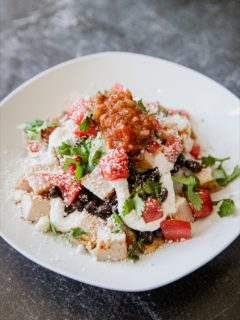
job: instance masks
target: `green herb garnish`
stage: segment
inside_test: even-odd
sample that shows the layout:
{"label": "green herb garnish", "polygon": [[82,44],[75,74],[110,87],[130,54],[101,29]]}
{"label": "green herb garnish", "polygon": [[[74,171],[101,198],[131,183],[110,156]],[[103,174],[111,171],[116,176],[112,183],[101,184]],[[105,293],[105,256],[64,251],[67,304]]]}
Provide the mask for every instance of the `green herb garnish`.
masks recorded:
{"label": "green herb garnish", "polygon": [[224,199],[217,201],[213,201],[212,203],[214,206],[219,204],[220,202],[221,204],[217,212],[218,213],[220,217],[228,216],[234,214],[236,209],[234,201],[231,199]]}
{"label": "green herb garnish", "polygon": [[208,157],[202,157],[202,164],[204,164],[206,166],[213,166],[217,163],[218,163],[222,164],[225,160],[226,161],[230,159],[230,157],[222,158],[217,158],[210,155],[206,156]]}
{"label": "green herb garnish", "polygon": [[240,176],[240,167],[238,164],[233,170],[231,174],[227,175],[224,169],[222,169],[222,176],[220,177],[216,180],[221,186],[225,186],[234,180],[238,177]]}
{"label": "green herb garnish", "polygon": [[77,179],[78,179],[82,178],[85,168],[85,166],[80,164],[77,160],[70,158],[65,158],[64,164],[63,166],[63,170],[67,170],[70,166],[70,164],[74,164],[76,167],[74,178]]}
{"label": "green herb garnish", "polygon": [[70,158],[66,158],[64,164],[63,168],[64,170],[68,169],[70,164],[72,163],[76,165],[76,169],[75,176],[76,179],[80,179],[84,175],[91,172],[98,163],[100,158],[103,156],[104,152],[103,145],[103,141],[99,135],[95,139],[91,138],[85,139],[79,139],[77,144],[70,141],[66,141],[61,144],[57,151],[59,155],[64,156],[64,155],[71,156],[78,156],[81,158],[80,163],[74,159]]}
{"label": "green herb garnish", "polygon": [[192,176],[173,176],[172,178],[173,180],[186,186],[187,187],[186,191],[186,195],[189,201],[193,206],[196,211],[200,210],[202,206],[202,202],[203,202],[200,195],[195,190],[198,183],[198,181],[196,177]]}
{"label": "green herb garnish", "polygon": [[123,216],[127,215],[128,214],[134,209],[135,209],[136,214],[140,217],[144,209],[144,200],[149,197],[156,198],[161,202],[160,192],[161,190],[161,183],[148,180],[142,185],[144,186],[139,186],[135,188],[132,192],[130,197],[125,201],[123,208]]}
{"label": "green herb garnish", "polygon": [[80,125],[79,124],[79,129],[85,132],[87,132],[89,128],[90,124],[90,120],[92,121],[94,120],[91,120],[92,116],[92,112],[88,111],[90,112],[88,112],[85,114],[83,119]]}
{"label": "green herb garnish", "polygon": [[92,235],[90,233],[85,231],[81,228],[80,227],[76,227],[74,228],[70,228],[72,229],[68,232],[67,232],[66,236],[67,234],[68,239],[74,238],[78,240],[80,240],[82,236],[82,235],[86,235],[88,236]]}
{"label": "green herb garnish", "polygon": [[143,103],[142,99],[141,99],[137,101],[137,105],[141,110],[142,111],[145,113],[148,113],[148,111],[144,104]]}
{"label": "green herb garnish", "polygon": [[135,244],[130,251],[128,255],[128,259],[133,261],[134,262],[138,261],[139,259],[139,251],[141,250],[141,246],[144,240],[143,238],[139,238]]}
{"label": "green herb garnish", "polygon": [[41,132],[46,129],[52,127],[56,127],[59,125],[58,122],[54,121],[44,121],[39,119],[35,119],[35,120],[28,122],[26,122],[18,126],[18,129],[20,129],[24,131],[26,135],[27,140],[41,140]]}
{"label": "green herb garnish", "polygon": [[120,216],[114,211],[113,210],[113,214],[112,214],[116,225],[112,231],[112,233],[120,233],[122,231],[122,227],[126,225],[125,224]]}
{"label": "green herb garnish", "polygon": [[202,158],[202,162],[205,166],[209,166],[211,167],[215,165],[216,164],[218,164],[218,166],[212,169],[212,176],[215,181],[221,186],[225,186],[231,182],[239,176],[240,176],[240,166],[238,165],[233,169],[232,173],[228,175],[223,166],[223,162],[224,162],[230,159],[230,157],[222,158],[216,158],[210,155],[208,157],[204,157]]}
{"label": "green herb garnish", "polygon": [[55,225],[53,225],[55,224],[50,221],[50,231],[52,231],[55,237],[56,236],[61,232],[58,232]]}

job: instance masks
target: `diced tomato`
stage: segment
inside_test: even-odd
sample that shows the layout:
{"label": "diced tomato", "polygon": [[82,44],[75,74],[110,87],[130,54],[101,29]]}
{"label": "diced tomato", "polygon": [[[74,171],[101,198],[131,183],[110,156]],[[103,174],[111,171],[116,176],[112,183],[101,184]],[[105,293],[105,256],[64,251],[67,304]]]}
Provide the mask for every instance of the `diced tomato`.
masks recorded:
{"label": "diced tomato", "polygon": [[170,241],[170,240],[175,241],[179,241],[182,239],[187,239],[191,238],[191,226],[190,222],[186,221],[176,220],[165,220],[161,222],[160,226],[162,230],[165,240]]}
{"label": "diced tomato", "polygon": [[77,179],[73,179],[72,175],[67,174],[63,174],[45,173],[41,173],[41,177],[48,182],[49,182],[53,185],[51,186],[55,186],[59,187],[63,195],[66,206],[69,206],[74,200],[78,195],[82,187],[81,181]]}
{"label": "diced tomato", "polygon": [[35,152],[36,152],[40,151],[41,147],[41,143],[40,141],[30,140],[32,141],[27,141],[28,146],[28,150],[34,153]]}
{"label": "diced tomato", "polygon": [[54,127],[49,127],[43,130],[42,129],[41,136],[42,140],[46,142],[48,142],[49,138],[49,137],[53,131],[58,127],[56,126],[52,126]]}
{"label": "diced tomato", "polygon": [[146,223],[148,223],[159,219],[162,218],[163,214],[163,211],[162,211],[160,202],[157,199],[153,198],[149,198],[145,200],[144,211],[142,215],[143,218]]}
{"label": "diced tomato", "polygon": [[148,151],[150,153],[154,153],[158,150],[160,149],[161,145],[156,141],[151,141],[146,145],[146,149],[145,147],[146,151]]}
{"label": "diced tomato", "polygon": [[102,173],[103,176],[108,180],[114,180],[122,178],[128,178],[129,174],[128,169],[128,160],[126,152],[121,146],[120,148],[112,149],[103,157],[100,160],[100,165]]}
{"label": "diced tomato", "polygon": [[76,129],[74,133],[78,136],[81,137],[85,138],[89,138],[91,136],[95,136],[97,133],[97,126],[93,124],[91,118],[90,120],[90,124],[88,130],[86,132],[82,130],[78,129]]}
{"label": "diced tomato", "polygon": [[82,121],[86,112],[89,111],[89,107],[87,105],[87,101],[83,98],[79,100],[77,104],[76,104],[67,112],[68,118],[74,120],[76,124],[80,124]]}
{"label": "diced tomato", "polygon": [[195,159],[199,159],[200,157],[201,148],[199,144],[195,143],[194,143],[192,148],[190,152],[190,153]]}
{"label": "diced tomato", "polygon": [[197,211],[192,205],[191,203],[189,204],[191,207],[193,211],[194,216],[197,218],[202,218],[206,217],[212,213],[213,209],[210,191],[205,189],[200,189],[198,192],[203,202],[202,205],[201,209]]}
{"label": "diced tomato", "polygon": [[175,135],[168,135],[166,143],[163,149],[163,152],[165,156],[169,162],[175,163],[179,155],[182,153],[183,149],[182,141],[181,141],[180,137],[179,137]]}
{"label": "diced tomato", "polygon": [[71,164],[70,162],[69,167],[66,171],[66,173],[70,174],[72,176],[76,175],[75,174],[76,169],[76,165],[72,163]]}

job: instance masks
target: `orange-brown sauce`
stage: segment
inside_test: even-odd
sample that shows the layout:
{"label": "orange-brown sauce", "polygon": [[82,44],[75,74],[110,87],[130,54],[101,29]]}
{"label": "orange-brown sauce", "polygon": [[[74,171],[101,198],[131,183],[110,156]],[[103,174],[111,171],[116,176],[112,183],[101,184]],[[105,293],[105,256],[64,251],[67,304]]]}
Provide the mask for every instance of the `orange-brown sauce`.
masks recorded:
{"label": "orange-brown sauce", "polygon": [[154,130],[158,130],[158,124],[155,118],[147,114],[142,111],[134,100],[130,91],[126,90],[127,91],[113,91],[106,93],[101,93],[97,95],[97,103],[93,117],[99,128],[102,132],[104,137],[107,142],[109,148],[115,148],[122,146],[127,151],[137,151],[141,149],[153,138]]}

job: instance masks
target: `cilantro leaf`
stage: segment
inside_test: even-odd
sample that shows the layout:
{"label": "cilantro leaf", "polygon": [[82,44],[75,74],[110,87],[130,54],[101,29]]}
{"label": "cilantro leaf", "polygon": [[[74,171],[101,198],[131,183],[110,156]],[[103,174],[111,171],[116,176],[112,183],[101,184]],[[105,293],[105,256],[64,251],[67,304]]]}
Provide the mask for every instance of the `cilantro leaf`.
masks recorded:
{"label": "cilantro leaf", "polygon": [[152,196],[150,197],[157,198],[160,202],[161,200],[160,194],[161,188],[161,183],[153,181],[147,180],[144,184],[142,189],[146,194]]}
{"label": "cilantro leaf", "polygon": [[138,217],[141,217],[141,215],[144,209],[144,202],[141,197],[137,194],[136,194],[133,199],[134,203],[135,211]]}
{"label": "cilantro leaf", "polygon": [[217,180],[217,181],[221,186],[225,186],[234,180],[238,177],[240,176],[240,167],[238,164],[233,170],[231,174],[227,175],[226,173],[225,177],[219,177]]}
{"label": "cilantro leaf", "polygon": [[82,235],[86,235],[88,236],[92,235],[90,233],[85,231],[82,228],[78,227],[74,227],[76,228],[71,228],[71,230],[66,234],[69,239],[74,238],[78,240],[80,240],[82,236]]}
{"label": "cilantro leaf", "polygon": [[57,236],[59,233],[56,228],[56,227],[53,222],[50,221],[50,230],[53,232],[54,236]]}
{"label": "cilantro leaf", "polygon": [[128,257],[128,259],[133,261],[134,262],[138,261],[139,259],[139,251],[141,250],[141,246],[144,240],[143,238],[139,238],[135,244],[129,252]]}
{"label": "cilantro leaf", "polygon": [[[100,158],[103,156],[104,152],[103,146],[103,142],[102,137],[98,136],[95,138],[79,139],[77,143],[74,143],[70,141],[66,141],[61,144],[57,151],[59,155],[64,156],[64,155],[71,156],[80,156],[81,160],[80,164],[73,162],[76,166],[77,170],[76,171],[77,177],[81,177],[86,174],[92,171],[98,163]],[[71,163],[68,159],[66,166]]]}
{"label": "cilantro leaf", "polygon": [[193,176],[173,176],[172,179],[177,182],[188,186],[189,185],[194,185],[194,187],[197,183],[197,179]]}
{"label": "cilantro leaf", "polygon": [[144,105],[142,99],[141,99],[137,101],[137,105],[141,110],[142,111],[145,113],[148,113],[148,111]]}
{"label": "cilantro leaf", "polygon": [[138,217],[140,217],[142,212],[144,209],[144,202],[142,198],[140,197],[138,193],[135,193],[133,197],[129,197],[125,202],[123,206],[123,213],[122,211],[123,216],[125,216],[130,213],[134,208]]}
{"label": "cilantro leaf", "polygon": [[222,158],[217,158],[210,155],[206,156],[208,157],[202,157],[202,163],[206,166],[212,166],[216,164],[216,162],[220,162],[221,165],[224,161],[226,161],[230,159],[230,157]]}
{"label": "cilantro leaf", "polygon": [[59,125],[58,122],[54,121],[44,121],[40,119],[35,119],[35,120],[27,122],[24,123],[18,126],[18,129],[20,129],[24,131],[26,135],[27,140],[41,140],[41,132],[46,129],[52,127],[56,127]]}
{"label": "cilantro leaf", "polygon": [[122,226],[126,225],[125,224],[120,216],[114,211],[113,212],[113,216],[115,223],[120,225]]}
{"label": "cilantro leaf", "polygon": [[70,158],[65,158],[65,161],[63,166],[63,170],[67,170],[70,166],[70,164],[74,164],[76,167],[75,174],[74,178],[76,179],[80,179],[83,175],[85,168],[84,166],[79,163],[79,162],[74,159]]}
{"label": "cilantro leaf", "polygon": [[220,179],[224,179],[226,178],[226,174],[225,170],[221,167],[213,169],[212,173],[212,177],[216,180]]}
{"label": "cilantro leaf", "polygon": [[200,196],[199,193],[195,192],[194,192],[193,188],[195,187],[191,185],[188,185],[187,188],[186,194],[188,199],[191,203],[193,206],[195,210],[199,211],[201,209],[203,201]]}
{"label": "cilantro leaf", "polygon": [[88,111],[90,112],[88,112],[85,114],[83,119],[80,125],[79,124],[79,129],[85,132],[87,132],[89,128],[90,124],[90,120],[92,116],[92,112]]}
{"label": "cilantro leaf", "polygon": [[198,183],[198,181],[196,177],[192,176],[174,176],[171,178],[175,181],[187,186],[186,195],[189,201],[193,206],[196,211],[200,210],[203,202],[199,193],[195,192],[195,189]]}
{"label": "cilantro leaf", "polygon": [[89,170],[92,171],[92,170],[98,163],[99,159],[103,156],[104,152],[103,145],[103,141],[101,137],[99,136],[97,136],[93,141],[89,150],[89,154],[88,161]]}
{"label": "cilantro leaf", "polygon": [[125,216],[131,212],[135,207],[135,204],[133,199],[131,198],[127,198],[129,199],[125,200],[123,207],[123,211],[122,212],[123,216]]}
{"label": "cilantro leaf", "polygon": [[219,208],[217,213],[218,213],[220,217],[228,216],[234,214],[236,209],[234,201],[231,199],[223,199],[221,200],[212,202],[213,205],[217,205],[221,202],[222,202]]}
{"label": "cilantro leaf", "polygon": [[122,227],[126,225],[125,224],[120,216],[114,211],[113,210],[113,214],[112,214],[116,225],[114,229],[113,228],[112,233],[118,233],[122,231]]}

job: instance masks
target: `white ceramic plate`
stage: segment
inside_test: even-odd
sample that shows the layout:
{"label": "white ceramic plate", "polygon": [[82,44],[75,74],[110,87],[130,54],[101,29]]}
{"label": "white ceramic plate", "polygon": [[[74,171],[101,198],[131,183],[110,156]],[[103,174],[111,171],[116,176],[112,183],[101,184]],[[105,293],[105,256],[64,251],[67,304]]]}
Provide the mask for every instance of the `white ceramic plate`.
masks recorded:
{"label": "white ceramic plate", "polygon": [[238,215],[220,219],[215,213],[206,219],[194,223],[192,240],[173,244],[168,244],[153,254],[145,257],[135,264],[130,262],[116,263],[95,262],[91,256],[77,253],[75,249],[48,235],[44,235],[34,231],[34,226],[17,218],[15,205],[8,199],[11,192],[10,185],[7,181],[6,167],[12,168],[19,154],[19,149],[23,149],[20,132],[15,129],[18,124],[37,117],[44,118],[55,116],[60,112],[65,98],[74,90],[84,94],[91,94],[109,87],[116,82],[120,82],[131,89],[135,95],[150,101],[159,100],[164,104],[176,108],[184,108],[190,112],[200,141],[204,143],[210,153],[219,156],[232,156],[228,164],[228,169],[240,162],[239,149],[240,106],[238,98],[214,81],[192,70],[164,60],[136,54],[111,52],[92,55],[70,61],[50,69],[35,77],[17,89],[3,101],[0,109],[1,123],[1,235],[8,243],[25,256],[37,263],[51,270],[76,280],[97,286],[112,289],[126,291],[141,291],[159,287],[174,281],[192,272],[213,258],[231,243],[240,234],[239,205],[239,181],[235,181],[223,191],[214,196],[218,199],[231,196],[236,200],[238,208]]}

